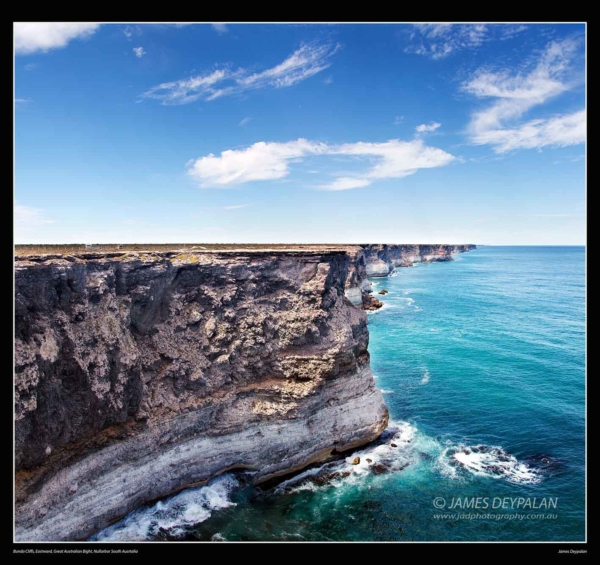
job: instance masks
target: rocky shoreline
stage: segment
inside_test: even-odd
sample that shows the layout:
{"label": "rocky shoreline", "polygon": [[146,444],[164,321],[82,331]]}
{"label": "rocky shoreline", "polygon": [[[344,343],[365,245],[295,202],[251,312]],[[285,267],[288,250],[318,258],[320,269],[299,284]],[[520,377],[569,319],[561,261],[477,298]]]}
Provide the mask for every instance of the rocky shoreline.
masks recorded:
{"label": "rocky shoreline", "polygon": [[445,244],[433,245],[420,245],[366,244],[350,248],[348,252],[352,255],[352,270],[346,282],[345,295],[353,304],[366,310],[375,310],[382,307],[383,303],[372,295],[371,285],[368,281],[368,277],[388,277],[396,268],[410,267],[418,263],[425,263],[451,261],[454,254],[466,252],[477,248],[472,244],[450,245]]}
{"label": "rocky shoreline", "polygon": [[[256,484],[292,472],[378,438],[388,424],[388,411],[370,372],[367,323],[363,295],[373,299],[367,279],[368,273],[390,271],[400,262],[446,260],[461,246],[298,246],[287,249],[238,249],[215,251],[136,251],[95,253],[18,255],[15,264],[15,382],[16,540],[82,540],[144,503],[168,495],[232,469],[250,469]],[[354,307],[358,289],[361,308]]]}

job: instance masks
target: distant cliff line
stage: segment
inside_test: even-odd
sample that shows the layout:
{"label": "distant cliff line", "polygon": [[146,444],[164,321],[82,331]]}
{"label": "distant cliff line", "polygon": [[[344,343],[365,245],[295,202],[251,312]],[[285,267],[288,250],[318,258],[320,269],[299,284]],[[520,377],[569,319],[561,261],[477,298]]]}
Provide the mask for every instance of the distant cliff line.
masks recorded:
{"label": "distant cliff line", "polygon": [[375,386],[369,365],[367,316],[351,303],[352,289],[359,288],[362,295],[367,276],[383,275],[391,268],[418,261],[446,260],[462,246],[364,246],[259,246],[252,249],[98,250],[79,253],[18,253],[15,264],[15,383],[16,539],[21,540],[82,540],[144,503],[205,481],[229,469],[249,469],[257,482],[294,471],[377,438],[388,424],[388,413],[380,392]]}
{"label": "distant cliff line", "polygon": [[476,249],[476,245],[472,244],[366,244],[350,247],[346,250],[352,255],[352,269],[346,282],[345,295],[354,305],[369,310],[377,309],[383,304],[371,295],[371,287],[367,277],[384,277],[390,275],[396,268],[410,267],[418,263],[426,263],[448,261],[452,261],[454,254],[461,253]]}
{"label": "distant cliff line", "polygon": [[15,253],[17,257],[27,257],[31,260],[35,255],[46,259],[77,255],[93,258],[98,254],[115,253],[115,257],[128,252],[164,252],[183,251],[211,253],[225,251],[279,252],[284,251],[322,251],[345,250],[352,258],[345,286],[346,297],[356,306],[374,310],[377,306],[377,300],[370,296],[371,288],[366,277],[387,277],[395,268],[412,266],[417,263],[423,263],[453,260],[452,255],[476,249],[476,244],[274,244],[225,244],[187,243],[153,244],[144,243],[125,244],[113,243],[110,244],[15,244]]}
{"label": "distant cliff line", "polygon": [[260,251],[269,250],[313,250],[344,249],[350,247],[360,247],[364,249],[382,247],[426,247],[431,248],[449,247],[474,249],[476,245],[432,244],[338,244],[334,243],[328,244],[296,244],[274,243],[267,244],[235,243],[228,244],[220,243],[170,243],[166,244],[154,243],[95,243],[89,244],[81,243],[73,244],[59,243],[57,244],[15,244],[15,252],[17,256],[45,254],[77,254],[89,252],[146,251],[164,252],[178,250],[213,251],[252,250]]}

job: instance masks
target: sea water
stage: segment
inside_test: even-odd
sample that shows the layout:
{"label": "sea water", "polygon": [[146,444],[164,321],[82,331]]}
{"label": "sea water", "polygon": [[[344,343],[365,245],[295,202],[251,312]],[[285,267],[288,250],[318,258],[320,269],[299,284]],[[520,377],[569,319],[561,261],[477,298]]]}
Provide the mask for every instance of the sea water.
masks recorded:
{"label": "sea water", "polygon": [[372,279],[374,292],[385,289],[384,308],[369,314],[371,368],[390,410],[390,427],[379,443],[360,449],[341,460],[308,470],[268,489],[245,486],[245,477],[228,474],[216,478],[204,487],[186,490],[154,505],[138,509],[118,523],[94,536],[93,540],[213,540],[496,541],[550,541],[585,540],[585,251],[583,247],[483,247],[455,257],[455,262],[423,264],[397,270],[391,277]]}

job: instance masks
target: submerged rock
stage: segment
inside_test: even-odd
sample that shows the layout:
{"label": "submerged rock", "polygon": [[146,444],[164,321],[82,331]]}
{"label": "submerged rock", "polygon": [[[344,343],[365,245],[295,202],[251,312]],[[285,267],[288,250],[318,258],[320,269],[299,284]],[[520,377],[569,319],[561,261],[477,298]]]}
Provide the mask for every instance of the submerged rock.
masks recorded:
{"label": "submerged rock", "polygon": [[372,465],[371,465],[369,469],[373,474],[378,475],[386,473],[390,471],[390,469],[388,466],[381,463],[376,463]]}

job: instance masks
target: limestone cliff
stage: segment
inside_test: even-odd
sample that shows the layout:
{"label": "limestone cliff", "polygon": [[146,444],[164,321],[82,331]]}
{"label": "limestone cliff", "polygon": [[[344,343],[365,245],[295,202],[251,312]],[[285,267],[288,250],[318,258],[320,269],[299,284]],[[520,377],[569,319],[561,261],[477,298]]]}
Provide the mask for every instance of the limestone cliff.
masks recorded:
{"label": "limestone cliff", "polygon": [[451,245],[445,244],[432,245],[388,244],[365,244],[348,248],[348,252],[352,257],[350,274],[347,279],[345,292],[348,299],[355,305],[371,309],[370,305],[374,299],[369,296],[370,285],[366,277],[384,277],[389,275],[395,268],[412,266],[417,263],[424,263],[444,261],[453,261],[452,255],[468,251],[477,248],[472,244]]}
{"label": "limestone cliff", "polygon": [[256,482],[303,467],[336,451],[342,451],[375,439],[387,426],[388,412],[370,373],[366,313],[352,306],[344,296],[347,277],[355,270],[352,254],[344,250],[272,250],[268,251],[86,253],[77,255],[21,255],[16,261],[15,415],[16,419],[16,540],[81,540],[142,504],[204,481],[224,471],[237,468],[253,470]]}
{"label": "limestone cliff", "polygon": [[361,308],[369,290],[368,276],[386,276],[396,267],[423,261],[451,260],[451,255],[475,246],[325,245],[222,250],[134,251],[37,255],[21,250],[15,261],[15,380],[16,540],[81,540],[125,515],[136,506],[203,482],[229,469],[249,469],[258,482],[290,472],[377,438],[387,425],[388,414],[369,367],[367,316]]}

